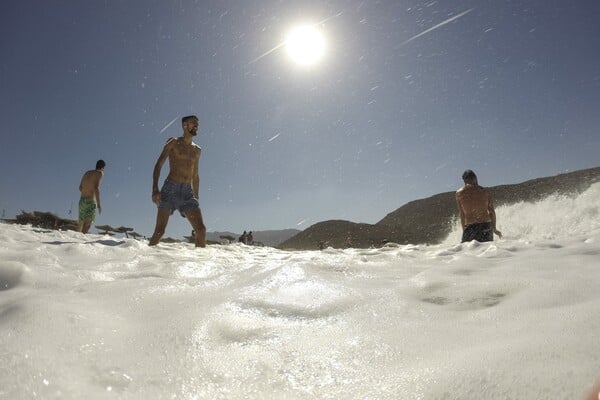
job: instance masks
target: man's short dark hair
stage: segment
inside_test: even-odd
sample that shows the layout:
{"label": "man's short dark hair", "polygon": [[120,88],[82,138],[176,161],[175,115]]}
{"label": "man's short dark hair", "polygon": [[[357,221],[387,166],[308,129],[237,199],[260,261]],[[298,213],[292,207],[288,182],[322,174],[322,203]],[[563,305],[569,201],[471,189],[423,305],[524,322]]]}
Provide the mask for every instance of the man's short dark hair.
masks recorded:
{"label": "man's short dark hair", "polygon": [[105,167],[106,164],[104,160],[101,159],[97,161],[96,166],[96,170],[99,170]]}
{"label": "man's short dark hair", "polygon": [[468,169],[466,170],[465,170],[462,176],[463,181],[467,180],[476,179],[477,177],[473,170]]}
{"label": "man's short dark hair", "polygon": [[193,119],[198,120],[198,117],[195,115],[188,115],[190,116],[186,116],[182,117],[182,124],[188,121]]}

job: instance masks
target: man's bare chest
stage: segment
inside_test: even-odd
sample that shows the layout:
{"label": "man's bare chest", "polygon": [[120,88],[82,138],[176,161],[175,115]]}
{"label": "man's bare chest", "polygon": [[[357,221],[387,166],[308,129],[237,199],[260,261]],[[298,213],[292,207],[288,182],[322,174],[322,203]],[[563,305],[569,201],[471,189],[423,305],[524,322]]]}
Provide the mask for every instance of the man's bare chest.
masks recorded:
{"label": "man's bare chest", "polygon": [[196,147],[192,145],[179,144],[174,146],[171,154],[172,161],[183,162],[191,162],[195,161],[198,157],[198,151]]}

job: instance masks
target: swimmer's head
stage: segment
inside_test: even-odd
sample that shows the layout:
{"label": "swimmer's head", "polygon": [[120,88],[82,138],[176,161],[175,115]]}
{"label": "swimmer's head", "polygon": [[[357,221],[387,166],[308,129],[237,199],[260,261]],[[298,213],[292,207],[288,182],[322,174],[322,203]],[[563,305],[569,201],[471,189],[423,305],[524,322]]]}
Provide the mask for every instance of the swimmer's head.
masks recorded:
{"label": "swimmer's head", "polygon": [[194,120],[197,121],[199,120],[197,116],[195,115],[188,115],[190,116],[186,116],[182,117],[182,124],[186,123],[186,122]]}
{"label": "swimmer's head", "polygon": [[189,115],[182,118],[182,126],[184,130],[184,131],[188,131],[191,135],[195,136],[197,134],[198,130],[198,124],[199,120],[197,116],[193,115]]}
{"label": "swimmer's head", "polygon": [[105,161],[100,159],[100,160],[97,161],[96,166],[96,170],[100,170],[104,168],[106,164]]}
{"label": "swimmer's head", "polygon": [[477,177],[475,173],[472,170],[468,169],[463,173],[462,178],[465,183],[472,184],[476,184],[477,182]]}

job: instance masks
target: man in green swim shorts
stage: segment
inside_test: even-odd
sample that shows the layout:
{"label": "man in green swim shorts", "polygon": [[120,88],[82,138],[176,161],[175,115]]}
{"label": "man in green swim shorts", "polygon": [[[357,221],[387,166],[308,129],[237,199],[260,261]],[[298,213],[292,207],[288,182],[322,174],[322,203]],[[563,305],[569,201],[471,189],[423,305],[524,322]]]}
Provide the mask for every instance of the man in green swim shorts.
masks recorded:
{"label": "man in green swim shorts", "polygon": [[81,195],[79,203],[79,209],[78,232],[87,233],[95,218],[96,207],[101,214],[100,193],[99,189],[103,175],[106,163],[102,160],[98,160],[96,164],[96,169],[85,172],[81,180],[79,188]]}

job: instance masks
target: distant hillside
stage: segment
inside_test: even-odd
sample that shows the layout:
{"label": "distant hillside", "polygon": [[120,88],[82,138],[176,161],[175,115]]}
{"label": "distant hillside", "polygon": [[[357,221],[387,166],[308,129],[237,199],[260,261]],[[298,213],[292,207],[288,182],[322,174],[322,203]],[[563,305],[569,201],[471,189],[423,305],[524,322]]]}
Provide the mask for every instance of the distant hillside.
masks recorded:
{"label": "distant hillside", "polygon": [[[253,237],[254,241],[262,243],[267,246],[275,247],[281,243],[299,233],[301,230],[293,229],[286,229],[282,230],[253,231]],[[207,240],[219,242],[221,241],[221,236],[228,236],[233,237],[236,242],[241,235],[241,233],[225,232],[207,232]]]}
{"label": "distant hillside", "polygon": [[255,241],[261,242],[265,245],[275,247],[279,245],[279,244],[301,232],[300,230],[294,229],[287,229],[283,230],[277,230],[253,231],[253,237]]}
{"label": "distant hillside", "polygon": [[[340,248],[353,247],[363,248],[373,246],[377,247],[388,241],[404,244],[418,244],[423,243],[434,244],[442,242],[452,230],[453,222],[458,216],[455,200],[454,192],[446,192],[423,199],[412,201],[392,212],[375,224],[361,224],[348,221],[332,220],[317,223],[277,246],[284,249],[317,249],[321,245]],[[488,188],[492,193],[496,206],[521,202],[535,202],[553,194],[577,194],[587,189],[592,184],[600,181],[600,167],[596,167],[550,177],[536,179],[513,185],[502,185]]]}

